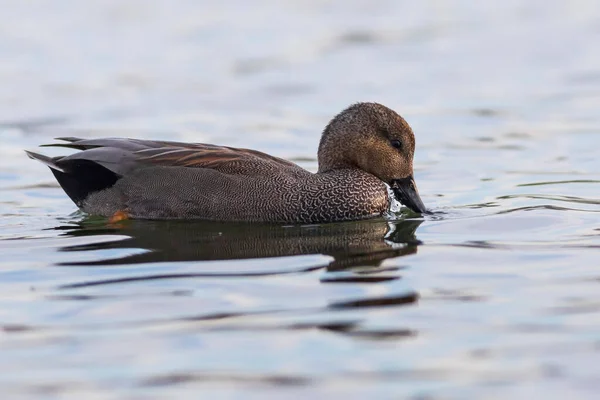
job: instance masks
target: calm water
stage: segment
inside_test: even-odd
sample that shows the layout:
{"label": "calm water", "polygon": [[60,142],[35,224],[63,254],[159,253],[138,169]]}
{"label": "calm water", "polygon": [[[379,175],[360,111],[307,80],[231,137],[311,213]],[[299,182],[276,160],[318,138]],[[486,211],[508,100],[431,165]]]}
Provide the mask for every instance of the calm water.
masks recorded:
{"label": "calm water", "polygon": [[[0,386],[4,398],[101,399],[314,397],[448,399],[483,398],[596,398],[600,386],[600,11],[598,1],[495,1],[493,9],[470,1],[329,1],[251,2],[141,1],[3,2],[0,43]],[[60,136],[123,136],[205,142],[260,149],[316,170],[316,148],[322,128],[335,113],[355,101],[377,101],[396,109],[411,123],[417,136],[416,177],[423,200],[437,215],[415,220],[399,214],[395,219],[315,226],[228,225],[211,223],[130,221],[114,225],[79,213],[42,165],[28,160],[22,151]]]}

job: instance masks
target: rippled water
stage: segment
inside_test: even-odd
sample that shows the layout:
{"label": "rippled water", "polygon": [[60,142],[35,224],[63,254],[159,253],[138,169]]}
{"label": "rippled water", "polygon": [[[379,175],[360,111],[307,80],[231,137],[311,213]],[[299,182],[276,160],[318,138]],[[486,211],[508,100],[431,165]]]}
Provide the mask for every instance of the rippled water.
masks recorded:
{"label": "rippled water", "polygon": [[[592,0],[563,2],[511,1],[491,3],[422,1],[169,2],[106,1],[2,2],[4,20],[0,28],[0,281],[0,385],[4,397],[85,398],[312,397],[385,398],[595,398],[600,388],[600,112],[600,5]],[[411,123],[417,135],[416,178],[424,202],[436,212],[435,216],[312,226],[273,226],[180,222],[127,221],[116,225],[78,213],[44,166],[27,159],[23,152],[58,136],[122,136],[206,142],[259,149],[295,161],[314,171],[319,132],[331,116],[355,101],[377,101],[396,109]]]}

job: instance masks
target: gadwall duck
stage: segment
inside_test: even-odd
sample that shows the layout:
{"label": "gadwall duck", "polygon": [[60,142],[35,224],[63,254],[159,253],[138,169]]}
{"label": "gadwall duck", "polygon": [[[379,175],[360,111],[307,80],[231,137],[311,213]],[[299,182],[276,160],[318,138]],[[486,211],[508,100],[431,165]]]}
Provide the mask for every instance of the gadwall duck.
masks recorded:
{"label": "gadwall duck", "polygon": [[394,111],[378,103],[358,103],[347,108],[332,119],[323,131],[318,150],[318,173],[312,173],[289,161],[253,150],[203,144],[118,138],[84,139],[70,137],[58,138],[66,143],[47,145],[66,147],[81,150],[71,155],[52,158],[28,151],[29,158],[41,161],[49,167],[63,189],[76,205],[89,214],[105,216],[117,220],[128,218],[149,219],[201,219],[217,221],[232,221],[298,223],[307,224],[372,218],[386,213],[390,205],[386,183],[390,186],[396,199],[416,213],[425,213],[426,209],[419,196],[413,177],[414,134],[406,121]]}

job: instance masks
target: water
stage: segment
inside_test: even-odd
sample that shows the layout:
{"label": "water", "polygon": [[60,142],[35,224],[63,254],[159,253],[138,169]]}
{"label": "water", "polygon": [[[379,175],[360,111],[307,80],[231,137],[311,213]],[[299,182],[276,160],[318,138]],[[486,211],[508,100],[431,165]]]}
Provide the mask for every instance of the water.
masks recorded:
{"label": "water", "polygon": [[[500,3],[379,1],[207,2],[104,1],[3,2],[0,35],[0,255],[0,385],[4,398],[105,399],[272,397],[424,398],[595,398],[600,387],[600,273],[598,268],[600,241],[600,53],[600,5],[592,0],[563,2],[509,1]],[[424,203],[437,213],[433,216],[300,227],[174,222],[131,221],[117,224],[79,214],[43,165],[28,160],[22,151],[60,136],[123,136],[205,142],[253,148],[290,159],[313,171],[320,130],[335,113],[355,101],[377,101],[396,109],[412,124],[417,136],[415,175]]]}

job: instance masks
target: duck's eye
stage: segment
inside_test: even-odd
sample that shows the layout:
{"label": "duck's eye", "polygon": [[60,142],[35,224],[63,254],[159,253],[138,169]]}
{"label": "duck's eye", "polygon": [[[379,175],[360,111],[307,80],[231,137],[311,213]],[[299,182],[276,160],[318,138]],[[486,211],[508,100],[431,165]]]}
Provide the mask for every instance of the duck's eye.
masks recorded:
{"label": "duck's eye", "polygon": [[402,144],[401,141],[397,140],[391,140],[391,142],[390,142],[392,146],[393,147],[397,149],[401,149],[402,148]]}

